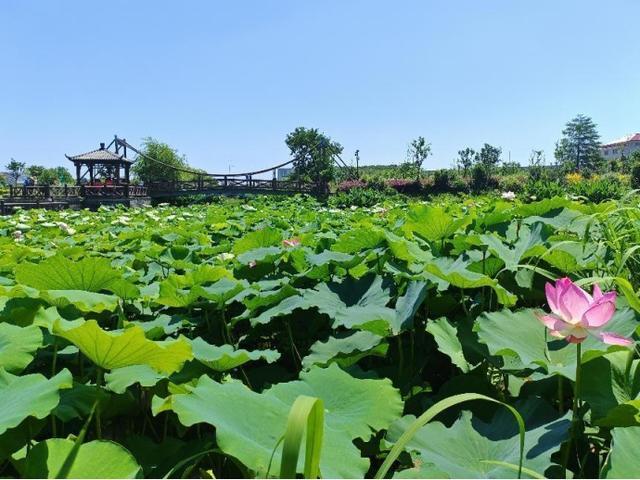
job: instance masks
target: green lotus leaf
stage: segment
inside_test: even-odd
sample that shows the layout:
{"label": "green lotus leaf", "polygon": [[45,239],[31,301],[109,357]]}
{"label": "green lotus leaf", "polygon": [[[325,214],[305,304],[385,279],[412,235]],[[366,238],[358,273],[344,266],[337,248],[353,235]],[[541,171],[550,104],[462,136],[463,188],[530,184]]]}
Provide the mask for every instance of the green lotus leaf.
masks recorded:
{"label": "green lotus leaf", "polygon": [[[136,478],[140,471],[140,467],[134,457],[123,447],[112,441],[100,440],[96,440],[82,444],[79,449],[68,474],[68,478],[90,478],[101,479]],[[74,446],[74,441],[69,439],[52,438],[38,443],[32,447],[26,455],[24,465],[24,478],[55,478]]]}
{"label": "green lotus leaf", "polygon": [[551,226],[557,230],[571,232],[577,235],[578,237],[583,238],[591,222],[591,220],[589,216],[570,208],[564,208],[559,211],[555,210],[551,210],[545,214],[529,216],[523,220],[523,224],[533,224],[537,222],[541,222]]}
{"label": "green lotus leaf", "polygon": [[360,262],[360,258],[354,255],[336,251],[325,250],[318,254],[313,253],[310,251],[305,251],[305,258],[310,265],[317,267],[333,264],[338,265],[344,268],[350,268],[356,265]]}
{"label": "green lotus leaf", "polygon": [[43,310],[43,302],[37,298],[22,297],[12,298],[8,296],[0,299],[0,322],[5,322],[24,327],[30,325],[34,322],[34,318]]}
{"label": "green lotus leaf", "polygon": [[446,355],[451,359],[452,363],[466,373],[470,371],[471,367],[464,356],[462,345],[457,335],[457,330],[445,317],[434,320],[428,320],[426,330],[432,335],[438,346],[438,350]]}
{"label": "green lotus leaf", "polygon": [[426,297],[428,289],[428,285],[426,282],[418,281],[412,281],[408,283],[405,294],[397,299],[395,308],[397,319],[396,324],[400,327],[393,331],[396,335],[401,330],[412,327],[414,317]]}
{"label": "green lotus leaf", "polygon": [[371,275],[357,280],[349,279],[328,284],[322,283],[318,284],[315,289],[309,289],[301,291],[301,295],[293,296],[286,298],[277,305],[265,311],[251,320],[252,325],[268,323],[275,318],[290,314],[297,309],[304,310],[315,309],[333,319],[333,328],[342,326],[351,329],[358,329],[367,330],[380,335],[385,335],[395,331],[399,331],[399,320],[395,310],[385,306],[391,299],[390,286],[381,276]]}
{"label": "green lotus leaf", "polygon": [[235,350],[231,345],[226,344],[221,346],[217,346],[209,344],[199,337],[190,341],[194,358],[210,368],[217,371],[227,371],[242,365],[250,361],[263,360],[271,364],[280,358],[280,353],[274,350],[261,350],[249,351],[242,349]]}
{"label": "green lotus leaf", "polygon": [[527,226],[522,226],[512,244],[505,244],[503,240],[495,233],[491,233],[480,235],[483,245],[487,246],[490,252],[503,261],[507,270],[516,271],[519,264],[524,257],[529,254],[535,249],[545,254],[546,249],[544,245],[547,236],[543,234],[543,223],[534,223],[531,227]]}
{"label": "green lotus leaf", "polygon": [[392,254],[397,258],[406,262],[413,263],[425,263],[433,259],[433,255],[428,251],[424,250],[416,243],[403,237],[398,236],[388,231],[385,234],[385,238]]}
{"label": "green lotus leaf", "polygon": [[278,384],[261,393],[253,392],[241,383],[236,381],[220,384],[205,376],[201,377],[196,387],[186,394],[172,395],[169,402],[155,402],[154,413],[168,406],[177,414],[181,423],[187,426],[203,422],[216,426],[216,439],[219,446],[224,452],[238,459],[259,476],[264,476],[272,458],[271,472],[279,471],[281,445],[276,448],[286,428],[286,420],[290,407],[299,395],[315,396],[323,400],[325,408],[325,427],[320,466],[322,476],[330,478],[363,477],[369,466],[369,461],[361,457],[358,448],[351,442],[357,438],[368,440],[375,431],[384,429],[401,415],[402,403],[399,393],[388,379],[378,380],[366,380],[353,378],[334,364],[325,369],[315,368],[301,374],[301,380]]}
{"label": "green lotus leaf", "polygon": [[74,382],[72,388],[68,388],[60,391],[60,401],[52,413],[55,417],[63,422],[68,422],[74,419],[84,420],[89,416],[94,404],[97,400],[101,408],[101,413],[104,418],[104,408],[110,398],[110,394],[101,387],[91,384],[86,384]]}
{"label": "green lotus leaf", "polygon": [[155,319],[146,321],[135,321],[125,322],[125,326],[136,325],[143,329],[146,337],[152,340],[160,339],[175,334],[184,325],[186,316],[178,314],[174,315],[160,314]]}
{"label": "green lotus leaf", "polygon": [[268,263],[272,263],[283,254],[283,249],[280,247],[273,246],[271,247],[263,247],[250,250],[238,255],[237,259],[241,264],[246,265],[252,262]]}
{"label": "green lotus leaf", "polygon": [[403,227],[403,230],[408,233],[413,233],[429,241],[434,242],[449,238],[462,228],[470,224],[472,220],[471,215],[456,219],[450,212],[445,211],[442,207],[418,204],[412,206],[407,213],[407,221]]}
{"label": "green lotus leaf", "polygon": [[[204,287],[205,284],[219,284],[221,293],[238,288],[238,283],[231,280],[232,273],[222,267],[214,267],[206,266],[185,275],[180,275],[172,274],[160,283],[159,290],[159,295],[155,302],[170,307],[185,307],[194,303],[206,293],[202,288],[213,288],[212,297],[215,292],[215,287]],[[233,296],[236,292],[229,294],[229,298]]]}
{"label": "green lotus leaf", "polygon": [[546,215],[550,213],[553,215],[558,213],[565,207],[571,208],[572,202],[564,197],[552,197],[554,198],[545,199],[535,202],[524,204],[518,206],[515,213],[523,217],[538,216]]}
{"label": "green lotus leaf", "polygon": [[247,296],[242,299],[242,303],[247,307],[248,311],[254,311],[263,307],[269,307],[280,302],[284,299],[298,294],[298,290],[287,283],[276,289],[270,290],[261,290],[253,291],[249,289],[244,290]]}
{"label": "green lotus leaf", "polygon": [[640,399],[625,401],[615,406],[609,410],[605,416],[594,422],[597,426],[614,427],[623,427],[640,426]]}
{"label": "green lotus leaf", "polygon": [[110,262],[106,258],[89,257],[76,261],[57,255],[37,264],[26,263],[18,265],[15,270],[16,282],[41,290],[79,290],[91,292],[99,292],[108,288],[116,281],[121,278],[121,274],[111,266]]}
{"label": "green lotus leaf", "polygon": [[637,448],[640,443],[640,426],[622,428],[614,428],[612,435],[612,447],[610,455],[606,464],[603,470],[604,474],[604,478],[627,478],[632,479],[638,477],[638,461]]}
{"label": "green lotus leaf", "polygon": [[243,291],[246,287],[244,283],[226,278],[224,278],[208,286],[198,286],[194,287],[194,291],[202,298],[219,305],[223,304],[234,297],[239,293]]}
{"label": "green lotus leaf", "polygon": [[[419,429],[405,449],[418,456],[420,463],[424,462],[424,473],[442,478],[443,474],[451,478],[513,478],[517,477],[519,458],[519,447],[518,428],[511,413],[504,409],[497,409],[493,418],[487,423],[472,417],[470,412],[464,410],[459,418],[449,429],[439,422],[431,422]],[[556,413],[549,405],[538,399],[533,399],[515,406],[525,421],[526,428],[523,469],[523,478],[532,478],[524,469],[528,469],[541,475],[552,465],[551,455],[559,449],[562,442],[567,438],[570,425],[570,412],[559,418]],[[416,418],[412,416],[406,416],[391,426],[387,435],[389,441],[395,442]]]}
{"label": "green lotus leaf", "polygon": [[618,426],[640,425],[635,418],[638,414],[636,398],[640,395],[640,360],[634,360],[628,364],[629,352],[623,351],[610,353],[590,361],[583,366],[583,378],[581,390],[581,396],[584,401],[588,402],[591,408],[591,418],[594,423],[611,427]]}
{"label": "green lotus leaf", "polygon": [[384,338],[368,331],[357,331],[344,336],[334,337],[330,337],[326,342],[318,341],[311,346],[310,352],[302,361],[303,367],[309,368],[315,365],[322,366],[335,361],[342,367],[346,367],[351,365],[363,358],[370,355],[379,356],[384,356],[388,348],[388,344],[384,342]]}
{"label": "green lotus leaf", "polygon": [[91,312],[100,313],[106,311],[115,311],[119,304],[119,300],[117,296],[79,290],[45,290],[40,292],[40,297],[49,304],[57,307],[62,308],[72,305],[82,312]]}
{"label": "green lotus leaf", "polygon": [[15,427],[28,417],[34,417],[40,419],[45,418],[58,405],[60,398],[59,390],[72,387],[72,375],[68,370],[64,369],[55,376],[49,379],[40,374],[32,374],[20,376],[15,376],[0,369],[0,399],[2,399],[2,407],[0,411],[0,434],[4,433],[7,429]]}
{"label": "green lotus leaf", "polygon": [[233,248],[233,253],[237,255],[257,248],[274,246],[279,245],[282,240],[282,234],[280,230],[270,227],[268,227],[263,229],[250,232],[240,239],[235,242]]}
{"label": "green lotus leaf", "polygon": [[0,323],[0,368],[13,373],[20,372],[33,360],[34,354],[42,344],[43,339],[41,329],[36,326],[20,327],[5,323]]}
{"label": "green lotus leaf", "polygon": [[133,326],[122,331],[109,332],[101,329],[95,320],[90,320],[76,327],[65,330],[61,322],[56,322],[52,333],[65,339],[77,346],[81,352],[97,365],[104,369],[109,370],[134,365],[147,365],[159,372],[170,374],[180,369],[185,361],[193,359],[193,355],[189,343],[183,338],[172,341],[158,342],[146,339],[143,328]]}
{"label": "green lotus leaf", "polygon": [[381,244],[384,240],[384,233],[378,228],[358,228],[346,232],[340,235],[336,242],[333,244],[332,249],[337,252],[348,253],[356,253],[366,249],[371,249]]}
{"label": "green lotus leaf", "polygon": [[144,387],[151,387],[155,385],[163,379],[167,378],[168,374],[160,373],[149,365],[142,364],[138,365],[132,365],[113,369],[113,370],[105,375],[106,388],[116,393],[124,393],[128,387],[137,383]]}
{"label": "green lotus leaf", "polygon": [[499,303],[506,306],[516,305],[517,297],[506,289],[495,280],[485,275],[468,270],[465,263],[459,259],[455,260],[444,257],[440,257],[425,265],[425,272],[443,280],[460,289],[472,289],[484,287],[491,287],[495,292]]}

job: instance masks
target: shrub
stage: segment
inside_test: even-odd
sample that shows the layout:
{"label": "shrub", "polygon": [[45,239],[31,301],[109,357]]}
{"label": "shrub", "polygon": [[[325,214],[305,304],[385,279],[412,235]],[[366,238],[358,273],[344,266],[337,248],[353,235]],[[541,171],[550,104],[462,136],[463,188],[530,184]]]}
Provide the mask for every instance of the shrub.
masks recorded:
{"label": "shrub", "polygon": [[347,191],[342,191],[337,193],[329,198],[329,205],[342,208],[352,206],[367,207],[371,207],[385,200],[388,196],[387,192],[375,190],[370,188],[353,188]]}
{"label": "shrub", "polygon": [[527,175],[525,174],[519,173],[517,174],[504,175],[498,178],[498,184],[499,190],[503,191],[522,192],[524,188],[527,181]]}
{"label": "shrub", "polygon": [[365,181],[358,179],[353,180],[346,180],[339,183],[337,187],[337,192],[346,192],[351,190],[355,188],[365,188],[369,185]]}
{"label": "shrub", "polygon": [[625,183],[624,177],[616,174],[608,174],[600,176],[595,175],[590,179],[575,184],[570,187],[570,191],[575,195],[582,196],[595,203],[599,203],[608,200],[621,198],[627,190]]}
{"label": "shrub", "polygon": [[631,187],[635,189],[640,189],[640,162],[636,162],[634,163],[633,163],[630,170],[631,170],[630,177]]}
{"label": "shrub", "polygon": [[468,178],[461,175],[455,175],[451,183],[451,188],[453,192],[460,193],[464,192],[468,193],[470,189]]}
{"label": "shrub", "polygon": [[471,172],[471,187],[474,191],[479,192],[498,187],[498,181],[492,176],[490,171],[487,167],[479,163],[474,165]]}
{"label": "shrub", "polygon": [[556,181],[543,179],[539,180],[529,180],[525,185],[523,191],[524,195],[529,198],[534,197],[539,200],[546,198],[551,198],[557,196],[564,196],[566,193],[566,188],[560,183]]}
{"label": "shrub", "polygon": [[385,182],[386,186],[391,188],[399,193],[410,194],[414,195],[422,192],[422,185],[419,181],[403,179],[390,179]]}
{"label": "shrub", "polygon": [[445,169],[441,169],[434,172],[433,177],[433,188],[436,193],[446,193],[451,191],[451,185],[453,178],[453,176],[449,170]]}

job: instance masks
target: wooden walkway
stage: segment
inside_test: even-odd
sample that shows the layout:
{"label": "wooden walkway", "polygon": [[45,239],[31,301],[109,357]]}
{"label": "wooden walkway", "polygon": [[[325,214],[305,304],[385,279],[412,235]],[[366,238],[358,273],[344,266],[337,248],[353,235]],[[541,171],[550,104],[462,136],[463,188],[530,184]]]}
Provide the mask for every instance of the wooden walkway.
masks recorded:
{"label": "wooden walkway", "polygon": [[241,178],[224,175],[219,177],[206,176],[190,181],[168,182],[157,182],[145,186],[135,185],[110,185],[88,186],[65,185],[51,186],[47,185],[10,187],[8,196],[0,199],[0,214],[11,214],[17,207],[26,209],[33,208],[60,209],[73,205],[88,206],[110,205],[119,203],[129,205],[135,201],[144,200],[165,199],[188,196],[205,195],[234,195],[252,193],[273,194],[293,194],[297,193],[320,194],[326,192],[316,184],[284,180],[275,180],[255,179],[250,176]]}

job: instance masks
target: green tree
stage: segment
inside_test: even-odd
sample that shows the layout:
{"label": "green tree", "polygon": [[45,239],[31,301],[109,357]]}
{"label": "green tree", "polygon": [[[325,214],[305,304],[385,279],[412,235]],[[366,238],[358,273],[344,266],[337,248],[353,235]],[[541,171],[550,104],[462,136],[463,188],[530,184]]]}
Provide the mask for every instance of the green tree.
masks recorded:
{"label": "green tree", "polygon": [[31,165],[27,167],[26,166],[25,171],[26,175],[40,181],[43,174],[47,169],[46,167],[37,165]]}
{"label": "green tree", "polygon": [[59,166],[60,167],[49,168],[45,169],[41,176],[37,177],[39,183],[53,185],[74,184],[74,178],[71,174],[65,167]]}
{"label": "green tree", "polygon": [[290,151],[290,154],[294,161],[293,166],[292,178],[310,182],[315,182],[326,184],[335,178],[335,165],[334,156],[342,154],[343,148],[338,142],[331,141],[331,138],[313,128],[298,127],[292,132],[287,135],[285,142]]}
{"label": "green tree", "polygon": [[422,165],[431,153],[431,143],[427,142],[424,137],[420,136],[410,142],[407,152],[407,164],[411,170],[415,172],[416,181],[420,180],[422,169]]}
{"label": "green tree", "polygon": [[25,163],[16,161],[15,159],[11,158],[11,160],[5,167],[8,171],[10,175],[8,179],[10,184],[16,186],[19,177],[23,174],[25,167]]}
{"label": "green tree", "polygon": [[559,164],[563,166],[565,170],[572,171],[580,171],[584,170],[588,172],[596,171],[601,162],[600,147],[600,137],[597,130],[597,126],[590,117],[580,114],[568,122],[562,132],[563,136],[556,144],[555,156]]}
{"label": "green tree", "polygon": [[141,151],[144,155],[138,155],[132,169],[135,176],[140,180],[146,183],[162,181],[178,181],[191,174],[179,171],[175,168],[189,169],[188,165],[184,156],[167,144],[154,139],[149,136],[143,140]]}
{"label": "green tree", "polygon": [[456,160],[457,167],[462,169],[465,175],[468,174],[473,164],[474,160],[476,156],[476,151],[470,147],[466,147],[465,149],[458,151],[458,157]]}
{"label": "green tree", "polygon": [[481,149],[476,155],[476,162],[484,167],[488,172],[492,172],[499,163],[502,150],[501,148],[493,146],[489,144],[485,143]]}

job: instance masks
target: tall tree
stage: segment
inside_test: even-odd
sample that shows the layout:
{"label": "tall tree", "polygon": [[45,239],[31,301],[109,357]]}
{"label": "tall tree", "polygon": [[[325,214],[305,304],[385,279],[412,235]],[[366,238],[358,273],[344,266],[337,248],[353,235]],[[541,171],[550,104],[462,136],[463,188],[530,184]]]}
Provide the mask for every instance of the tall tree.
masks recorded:
{"label": "tall tree", "polygon": [[326,184],[335,178],[335,165],[334,156],[342,154],[343,148],[338,142],[333,141],[323,133],[320,133],[318,129],[312,128],[299,127],[287,135],[285,142],[289,149],[294,162],[292,177],[305,181],[324,183]]}
{"label": "tall tree", "polygon": [[492,171],[499,164],[502,150],[501,148],[493,146],[489,144],[485,143],[481,149],[476,155],[476,162],[484,167],[488,171]]}
{"label": "tall tree", "polygon": [[7,169],[10,174],[9,182],[15,186],[17,183],[19,177],[23,174],[25,167],[25,163],[16,161],[15,159],[11,158],[11,161],[7,164],[5,168]]}
{"label": "tall tree", "polygon": [[563,136],[556,144],[555,155],[558,162],[567,170],[582,171],[580,170],[592,171],[596,169],[601,160],[600,149],[600,137],[597,130],[597,126],[590,117],[580,114],[568,122],[562,132]]}
{"label": "tall tree", "polygon": [[[134,174],[142,181],[146,183],[161,181],[177,181],[189,175],[175,170],[175,168],[189,168],[184,156],[167,144],[154,139],[149,136],[143,140],[141,151],[147,156],[138,155],[135,163],[132,168]],[[152,161],[146,157],[149,157],[160,162]]]}
{"label": "tall tree", "polygon": [[407,152],[407,162],[412,170],[414,170],[416,178],[416,182],[420,180],[422,169],[422,165],[431,153],[431,143],[427,142],[424,137],[420,136],[410,142]]}
{"label": "tall tree", "polygon": [[468,173],[473,164],[476,155],[476,151],[470,147],[466,147],[465,149],[458,151],[458,157],[456,160],[458,167],[463,169],[465,175]]}

